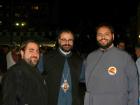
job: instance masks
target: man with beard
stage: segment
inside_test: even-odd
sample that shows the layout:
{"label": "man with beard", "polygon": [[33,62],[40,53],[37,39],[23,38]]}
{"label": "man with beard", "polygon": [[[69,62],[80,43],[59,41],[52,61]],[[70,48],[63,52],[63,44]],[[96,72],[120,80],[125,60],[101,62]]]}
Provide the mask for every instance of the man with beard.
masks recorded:
{"label": "man with beard", "polygon": [[45,70],[44,74],[46,78],[48,94],[48,105],[82,105],[82,101],[81,100],[79,83],[80,79],[81,69],[82,64],[82,60],[78,55],[73,52],[72,51],[73,46],[74,42],[74,35],[70,30],[64,29],[66,30],[61,30],[58,35],[58,49],[55,50],[48,53],[47,54],[45,65]]}
{"label": "man with beard", "polygon": [[9,68],[11,70],[8,70],[6,74],[4,76],[2,82],[2,89],[3,97],[2,101],[3,101],[2,105],[47,105],[47,101],[46,85],[45,81],[40,74],[36,68],[39,58],[39,46],[36,42],[32,40],[28,40],[21,45],[21,55],[22,59],[16,63],[16,64]]}
{"label": "man with beard", "polygon": [[138,78],[137,69],[135,63],[129,54],[126,52],[117,48],[113,45],[114,36],[114,32],[113,27],[107,24],[100,24],[96,29],[96,38],[100,48],[94,51],[89,54],[86,60],[85,70],[85,74],[86,88],[87,88],[85,96],[84,105],[138,105]]}

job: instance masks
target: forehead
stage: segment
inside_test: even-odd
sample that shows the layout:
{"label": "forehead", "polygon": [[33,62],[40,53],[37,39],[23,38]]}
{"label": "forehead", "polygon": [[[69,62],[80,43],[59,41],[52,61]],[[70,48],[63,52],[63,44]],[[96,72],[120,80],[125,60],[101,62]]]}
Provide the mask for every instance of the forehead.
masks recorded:
{"label": "forehead", "polygon": [[31,42],[27,44],[26,49],[39,49],[39,46],[35,43]]}
{"label": "forehead", "polygon": [[98,28],[97,32],[111,32],[111,29],[110,28],[106,26],[101,26],[103,27]]}
{"label": "forehead", "polygon": [[71,39],[73,39],[73,34],[70,32],[62,32],[60,36],[60,38]]}

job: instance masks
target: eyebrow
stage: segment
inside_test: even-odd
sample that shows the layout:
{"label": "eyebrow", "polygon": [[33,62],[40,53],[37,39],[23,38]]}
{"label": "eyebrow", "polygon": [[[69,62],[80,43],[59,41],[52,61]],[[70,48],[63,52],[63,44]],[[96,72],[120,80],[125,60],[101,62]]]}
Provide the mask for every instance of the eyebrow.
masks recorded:
{"label": "eyebrow", "polygon": [[37,50],[33,48],[29,48],[28,50],[30,51],[34,51],[34,50],[39,52],[39,49],[37,49]]}

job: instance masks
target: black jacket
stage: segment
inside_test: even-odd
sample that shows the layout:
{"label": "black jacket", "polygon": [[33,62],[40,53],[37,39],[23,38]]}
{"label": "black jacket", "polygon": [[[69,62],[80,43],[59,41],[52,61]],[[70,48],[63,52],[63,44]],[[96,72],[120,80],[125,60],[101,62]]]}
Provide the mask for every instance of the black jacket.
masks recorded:
{"label": "black jacket", "polygon": [[23,60],[22,60],[10,68],[3,78],[2,83],[3,102],[3,105],[47,105],[46,85],[45,81],[37,71],[34,67],[32,67],[29,65]]}
{"label": "black jacket", "polygon": [[[45,66],[45,71],[44,76],[45,74],[47,84],[48,92],[47,91],[48,95],[48,105],[57,105],[58,99],[59,91],[61,84],[60,85],[63,70],[63,66],[64,66],[65,59],[64,55],[63,55],[57,50],[55,51],[53,51],[49,53],[47,53],[46,61]],[[72,105],[82,105],[83,100],[82,102],[81,98],[83,96],[79,96],[81,95],[80,90],[79,83],[81,71],[82,59],[76,54],[72,53],[71,56],[68,57],[68,63],[70,67],[71,80],[72,84]]]}

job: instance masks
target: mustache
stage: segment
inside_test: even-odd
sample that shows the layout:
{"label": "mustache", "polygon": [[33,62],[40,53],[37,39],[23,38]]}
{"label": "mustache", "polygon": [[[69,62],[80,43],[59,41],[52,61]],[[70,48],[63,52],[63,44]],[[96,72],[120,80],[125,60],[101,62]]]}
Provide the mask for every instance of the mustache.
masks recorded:
{"label": "mustache", "polygon": [[63,44],[65,45],[61,45],[64,46],[72,46],[69,44]]}
{"label": "mustache", "polygon": [[36,58],[37,60],[37,56],[31,56],[31,58]]}
{"label": "mustache", "polygon": [[105,40],[109,40],[105,38],[101,38],[103,39],[100,39],[100,41]]}

